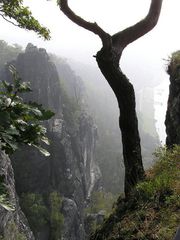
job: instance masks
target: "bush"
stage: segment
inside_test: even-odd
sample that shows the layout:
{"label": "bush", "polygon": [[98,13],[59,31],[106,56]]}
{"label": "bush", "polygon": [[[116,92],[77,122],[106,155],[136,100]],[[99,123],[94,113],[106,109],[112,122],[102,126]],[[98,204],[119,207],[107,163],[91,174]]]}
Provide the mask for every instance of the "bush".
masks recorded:
{"label": "bush", "polygon": [[52,192],[49,197],[50,209],[50,217],[49,215],[51,230],[51,235],[50,239],[52,240],[56,240],[61,239],[62,232],[64,220],[64,218],[61,212],[62,204],[62,199],[59,193],[57,192]]}
{"label": "bush", "polygon": [[41,230],[43,226],[47,224],[48,220],[48,215],[49,215],[47,207],[45,205],[42,195],[33,193],[27,193],[21,195],[20,202],[21,207],[27,218],[31,227],[33,232],[36,234]]}
{"label": "bush", "polygon": [[156,201],[160,202],[164,200],[166,196],[171,194],[172,192],[171,184],[172,180],[170,179],[168,174],[164,173],[166,174],[162,174],[154,179],[149,180],[138,184],[136,188],[137,193],[138,191],[139,197],[140,198],[141,198],[145,201]]}
{"label": "bush", "polygon": [[37,235],[47,224],[50,225],[50,240],[56,240],[61,238],[62,230],[63,228],[64,218],[61,212],[62,204],[62,199],[59,193],[55,192],[53,192],[49,194],[48,198],[44,199],[41,194],[30,193],[22,194],[20,200],[20,205],[28,220],[31,228],[35,235]]}
{"label": "bush", "polygon": [[99,192],[93,192],[91,197],[89,206],[85,209],[85,212],[89,214],[97,213],[103,210],[104,211],[105,211],[107,217],[112,211],[112,209],[113,205],[117,198],[117,196],[112,194],[113,193],[108,193],[101,191]]}
{"label": "bush", "polygon": [[119,239],[128,240],[145,240],[149,239],[156,240],[168,240],[174,237],[180,221],[179,211],[180,205],[180,183],[179,179],[180,173],[180,146],[175,145],[173,149],[169,150],[166,148],[161,148],[155,153],[156,159],[155,165],[151,169],[147,171],[147,176],[144,182],[139,183],[131,194],[128,199],[119,198],[118,201],[117,206],[114,212],[106,221],[101,228],[90,238],[95,240],[98,235],[98,239],[104,239],[108,240],[112,239],[121,240]]}
{"label": "bush", "polygon": [[6,227],[5,233],[4,236],[0,236],[0,240],[27,240],[26,236],[22,233],[20,233],[16,225],[12,220],[11,223],[10,221]]}

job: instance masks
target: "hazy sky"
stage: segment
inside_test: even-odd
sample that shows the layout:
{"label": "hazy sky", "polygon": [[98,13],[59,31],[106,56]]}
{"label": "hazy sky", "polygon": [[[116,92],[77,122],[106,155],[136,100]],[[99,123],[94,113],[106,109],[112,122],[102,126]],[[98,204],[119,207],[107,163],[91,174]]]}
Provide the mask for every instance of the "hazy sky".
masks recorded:
{"label": "hazy sky", "polygon": [[[29,41],[39,47],[43,47],[50,51],[67,58],[71,58],[86,63],[92,63],[96,64],[95,58],[91,57],[101,48],[101,42],[97,36],[90,32],[81,28],[73,23],[61,12],[56,4],[56,0],[46,1],[48,0],[25,0],[24,3],[29,6],[34,15],[42,24],[50,29],[51,33],[51,41],[44,41],[37,37],[36,33],[17,28],[0,18],[1,38],[11,43],[19,43],[25,47]],[[151,83],[153,79],[160,81],[164,80],[168,83],[168,77],[165,73],[165,61],[172,52],[180,49],[180,37],[179,28],[180,16],[179,12],[180,8],[180,0],[164,0],[161,16],[157,26],[149,33],[135,42],[128,46],[123,55],[122,60],[123,71],[134,81],[146,81],[147,84]],[[106,31],[112,34],[125,28],[135,23],[145,17],[149,8],[150,0],[76,0],[69,0],[69,4],[75,12],[89,21],[96,21]]]}
{"label": "hazy sky", "polygon": [[[101,46],[101,43],[97,36],[77,26],[64,16],[57,6],[55,0],[50,1],[42,0],[25,0],[24,3],[30,7],[35,17],[37,17],[41,23],[50,29],[52,38],[49,42],[45,42],[37,37],[35,33],[19,29],[7,23],[2,19],[0,19],[1,33],[1,38],[9,41],[12,43],[18,42],[24,45],[31,41],[40,46],[48,48],[49,50],[63,55],[67,57],[72,56],[80,60],[89,59],[89,61],[95,61],[92,57]],[[158,26],[151,32],[128,47],[124,56],[124,58],[137,58],[147,59],[147,64],[152,61],[160,61],[173,51],[180,48],[180,34],[178,33],[180,17],[179,13],[180,5],[180,0],[164,0],[162,12]],[[95,21],[108,32],[112,34],[135,23],[146,15],[151,0],[77,0],[69,0],[69,4],[75,12],[90,21]]]}
{"label": "hazy sky", "polygon": [[[95,58],[91,57],[101,48],[101,41],[96,35],[86,30],[81,28],[73,23],[61,12],[56,4],[56,0],[46,1],[48,0],[25,0],[24,3],[29,6],[34,15],[43,25],[48,27],[51,31],[51,41],[44,41],[37,37],[35,33],[14,27],[0,18],[1,34],[0,38],[12,43],[19,43],[26,47],[28,42],[32,42],[39,47],[43,47],[50,51],[60,55],[66,58],[70,58],[87,63],[92,63],[96,64]],[[141,81],[145,81],[150,82],[152,78],[162,79],[166,78],[165,71],[165,61],[162,59],[167,59],[171,52],[180,49],[180,40],[179,27],[180,17],[179,13],[180,5],[180,0],[164,0],[162,11],[158,25],[149,33],[135,42],[128,46],[123,55],[122,60],[123,71],[134,81],[141,78]],[[149,8],[150,0],[75,0],[69,0],[69,4],[76,13],[90,21],[95,21],[108,32],[112,34],[133,24],[145,17]]]}
{"label": "hazy sky", "polygon": [[[14,27],[0,18],[1,34],[0,39],[3,39],[11,43],[19,43],[25,47],[29,41],[40,47],[43,47],[50,51],[65,57],[68,58],[73,58],[78,61],[82,61],[86,63],[96,63],[95,58],[91,57],[101,48],[101,41],[96,35],[86,30],[81,28],[73,23],[61,12],[56,4],[56,0],[46,1],[48,0],[25,0],[24,3],[29,6],[34,15],[43,25],[48,27],[51,31],[51,41],[44,41],[38,37],[35,33]],[[123,55],[122,60],[123,69],[130,78],[135,80],[146,76],[147,81],[155,77],[161,79],[166,77],[164,72],[165,61],[172,52],[180,49],[180,39],[179,28],[180,16],[179,12],[180,6],[180,0],[164,0],[161,16],[156,28],[146,35],[128,46]],[[145,17],[148,11],[150,3],[150,0],[78,0],[69,0],[69,4],[76,13],[90,21],[95,21],[108,32],[112,34],[133,24]],[[139,75],[141,71],[142,77]]]}

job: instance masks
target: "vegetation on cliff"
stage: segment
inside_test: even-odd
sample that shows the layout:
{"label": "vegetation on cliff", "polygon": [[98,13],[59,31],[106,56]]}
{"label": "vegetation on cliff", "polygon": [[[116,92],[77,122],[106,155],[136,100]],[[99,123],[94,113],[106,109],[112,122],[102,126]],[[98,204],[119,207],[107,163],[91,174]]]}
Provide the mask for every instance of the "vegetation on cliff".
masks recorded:
{"label": "vegetation on cliff", "polygon": [[39,232],[50,223],[51,227],[51,233],[49,239],[52,240],[60,239],[61,237],[64,219],[62,213],[61,214],[62,202],[63,199],[58,192],[53,191],[47,196],[43,196],[42,194],[32,193],[25,193],[20,196],[20,201],[21,207],[23,211],[28,219],[31,228],[36,237],[38,237]]}
{"label": "vegetation on cliff", "polygon": [[[45,110],[42,106],[32,102],[26,103],[23,101],[22,94],[32,91],[28,82],[22,82],[16,70],[13,66],[10,66],[9,69],[12,75],[12,82],[10,83],[2,80],[0,87],[1,90],[0,95],[0,150],[6,151],[4,152],[9,155],[13,153],[23,144],[33,146],[37,148],[40,152],[46,156],[49,156],[49,152],[44,148],[42,144],[49,144],[48,138],[46,136],[46,128],[41,125],[42,121],[47,120],[55,114],[49,110]],[[3,176],[0,176],[0,205],[8,210],[14,210],[14,207],[9,203],[8,198],[7,190],[3,180]]]}
{"label": "vegetation on cliff", "polygon": [[42,142],[48,144],[50,144],[46,136],[46,128],[41,125],[41,122],[50,118],[55,114],[49,110],[45,110],[42,106],[34,102],[25,103],[21,97],[23,93],[31,92],[30,84],[27,82],[22,82],[16,70],[13,66],[10,66],[9,69],[12,75],[12,81],[13,82],[9,83],[3,80],[1,84],[0,105],[0,135],[1,149],[5,151],[7,154],[11,154],[18,149],[18,146],[24,144],[33,146],[39,149],[44,155],[48,156],[50,154],[41,146]]}
{"label": "vegetation on cliff", "polygon": [[180,183],[179,179],[180,171],[180,146],[175,145],[172,150],[168,150],[165,148],[161,148],[155,153],[156,161],[155,166],[146,172],[146,179],[138,184],[128,199],[121,197],[118,200],[115,208],[110,216],[96,232],[96,233],[91,236],[90,240],[116,240],[114,239],[123,240],[145,240],[149,239],[154,240],[166,240],[173,239],[180,220],[179,210],[180,206]]}
{"label": "vegetation on cliff", "polygon": [[26,236],[22,233],[19,232],[19,230],[16,225],[12,220],[7,226],[6,232],[6,236],[0,236],[0,240],[27,240]]}

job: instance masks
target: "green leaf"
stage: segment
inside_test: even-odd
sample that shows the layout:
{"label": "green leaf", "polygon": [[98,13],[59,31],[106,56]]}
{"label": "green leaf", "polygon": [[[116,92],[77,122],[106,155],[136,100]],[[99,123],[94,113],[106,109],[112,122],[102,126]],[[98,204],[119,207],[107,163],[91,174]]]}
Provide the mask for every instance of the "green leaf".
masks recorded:
{"label": "green leaf", "polygon": [[53,112],[50,110],[45,110],[41,104],[36,104],[38,103],[32,102],[30,101],[28,104],[33,107],[39,109],[40,112],[41,110],[42,116],[37,119],[40,120],[48,120],[54,116],[55,115],[54,112]]}
{"label": "green leaf", "polygon": [[13,85],[5,81],[2,81],[3,86],[8,93],[13,91]]}
{"label": "green leaf", "polygon": [[47,144],[48,145],[50,145],[49,139],[47,137],[43,137],[42,136],[41,141]]}
{"label": "green leaf", "polygon": [[0,111],[0,126],[2,126],[6,128],[7,127],[8,127],[11,121],[10,117],[10,113],[6,111]]}
{"label": "green leaf", "polygon": [[47,120],[51,118],[54,114],[51,110],[45,110],[40,104],[29,102],[31,103],[24,103],[22,98],[18,96],[19,93],[26,92],[30,91],[30,87],[29,83],[21,83],[21,79],[13,66],[10,66],[9,69],[11,71],[13,79],[13,85],[6,82],[3,83],[4,88],[8,90],[0,93],[0,131],[1,149],[5,151],[8,154],[12,154],[18,148],[19,144],[23,144],[32,145],[36,147],[40,152],[46,156],[50,155],[48,151],[47,151],[39,145],[42,142],[49,145],[49,141],[46,135],[46,129],[42,124],[41,126],[41,121]]}
{"label": "green leaf", "polygon": [[39,150],[43,155],[47,157],[50,156],[50,153],[45,149],[40,146],[34,145],[33,143],[33,146]]}
{"label": "green leaf", "polygon": [[0,206],[1,206],[8,211],[14,211],[15,209],[15,207],[11,204],[7,198],[7,195],[3,194],[0,194]]}
{"label": "green leaf", "polygon": [[18,92],[21,93],[27,92],[31,92],[32,90],[30,87],[30,83],[28,82],[24,82],[20,84],[18,88]]}
{"label": "green leaf", "polygon": [[13,126],[11,125],[9,129],[6,130],[6,133],[12,135],[20,135],[19,131]]}
{"label": "green leaf", "polygon": [[[7,145],[8,151],[9,149],[13,151],[14,151],[18,149],[17,143],[14,141],[13,142],[13,137],[12,136],[7,134],[8,133],[4,133],[0,135],[3,135],[1,136],[1,140],[9,145],[8,147]],[[7,150],[5,149],[4,149],[5,151]]]}
{"label": "green leaf", "polygon": [[40,120],[49,120],[51,118],[55,115],[54,112],[53,112],[50,110],[42,110],[41,113],[42,111],[42,116]]}

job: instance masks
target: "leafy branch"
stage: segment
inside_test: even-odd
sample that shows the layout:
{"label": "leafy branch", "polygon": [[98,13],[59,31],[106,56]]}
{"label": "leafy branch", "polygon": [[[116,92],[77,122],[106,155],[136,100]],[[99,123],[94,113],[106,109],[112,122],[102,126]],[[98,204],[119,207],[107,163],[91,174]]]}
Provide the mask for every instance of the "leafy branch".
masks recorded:
{"label": "leafy branch", "polygon": [[0,16],[7,21],[12,24],[21,28],[27,29],[28,30],[32,30],[42,37],[46,40],[49,40],[50,38],[50,30],[44,27],[33,17],[31,12],[28,7],[23,6],[23,0],[0,0]]}
{"label": "leafy branch", "polygon": [[46,156],[50,156],[49,152],[42,147],[42,143],[49,144],[49,140],[46,136],[46,128],[42,125],[42,121],[49,119],[55,114],[49,110],[45,110],[41,105],[32,102],[26,103],[23,101],[22,94],[32,91],[28,82],[22,82],[16,70],[13,66],[10,66],[9,69],[12,75],[13,83],[2,81],[1,85],[0,100],[0,133],[1,149],[5,151],[7,154],[11,154],[18,149],[19,145],[26,144],[38,148],[40,152]]}
{"label": "leafy branch", "polygon": [[[41,105],[32,102],[26,103],[23,101],[22,94],[26,93],[31,91],[30,83],[26,82],[22,82],[14,66],[10,66],[9,69],[12,75],[12,83],[2,81],[0,87],[0,149],[5,151],[5,153],[9,155],[13,153],[17,150],[19,146],[23,144],[33,146],[46,156],[49,156],[50,154],[47,150],[42,147],[42,143],[49,144],[49,140],[46,136],[46,128],[42,124],[43,121],[51,118],[55,114],[49,110],[45,110]],[[3,176],[0,175],[0,205],[4,208],[9,211],[13,211],[14,207],[9,201],[8,192],[6,186],[4,182]]]}

